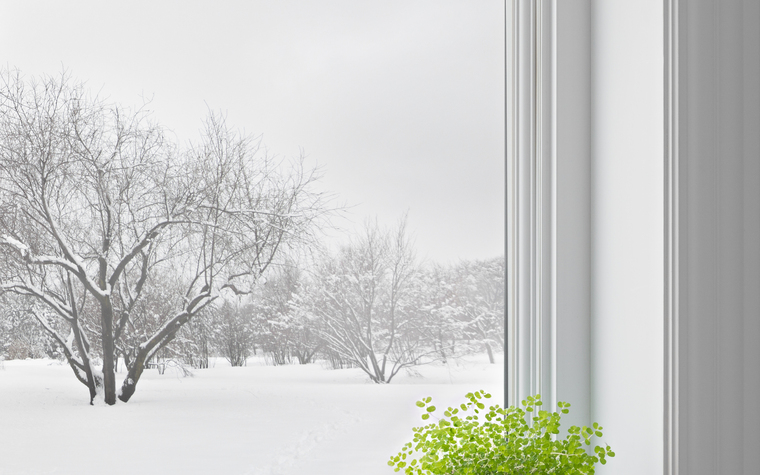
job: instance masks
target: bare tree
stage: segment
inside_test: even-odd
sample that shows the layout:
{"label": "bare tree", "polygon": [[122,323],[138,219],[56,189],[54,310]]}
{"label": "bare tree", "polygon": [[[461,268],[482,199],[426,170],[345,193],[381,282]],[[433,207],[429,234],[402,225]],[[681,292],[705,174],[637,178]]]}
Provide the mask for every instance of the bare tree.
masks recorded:
{"label": "bare tree", "polygon": [[[18,72],[0,72],[0,254],[4,263],[0,271],[0,289],[35,298],[45,308],[34,315],[61,347],[77,379],[89,388],[91,402],[101,390],[106,404],[130,400],[148,359],[175,338],[180,328],[227,289],[237,294],[247,293],[285,245],[302,238],[322,211],[319,195],[309,192],[315,173],[303,169],[303,160],[286,163],[274,160],[258,149],[256,140],[230,130],[222,119],[212,115],[207,119],[203,136],[197,144],[184,151],[168,141],[162,129],[141,109],[134,112],[89,96],[82,86],[64,76],[25,80]],[[172,284],[166,290],[165,306],[151,331],[131,340],[127,337],[133,327],[142,297],[163,283],[156,275],[171,276]],[[120,390],[116,388],[114,364],[119,346],[134,356]],[[63,320],[70,331],[68,336],[58,330],[52,319]],[[102,368],[95,367],[96,349],[100,352]]]}
{"label": "bare tree", "polygon": [[416,308],[411,304],[410,293],[413,288],[412,282],[417,272],[411,243],[407,237],[405,218],[394,232],[381,231],[376,224],[367,224],[363,235],[341,250],[336,258],[326,260],[317,272],[311,304],[311,310],[321,318],[323,326],[321,334],[329,349],[361,369],[376,383],[388,383],[401,369],[423,363],[425,357],[431,358],[436,356],[424,342],[416,321]]}

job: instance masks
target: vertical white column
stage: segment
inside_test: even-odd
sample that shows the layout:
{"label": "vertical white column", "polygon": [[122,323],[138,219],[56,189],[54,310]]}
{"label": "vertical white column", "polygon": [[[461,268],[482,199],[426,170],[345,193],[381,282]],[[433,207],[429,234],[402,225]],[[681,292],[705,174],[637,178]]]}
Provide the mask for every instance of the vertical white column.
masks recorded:
{"label": "vertical white column", "polygon": [[508,68],[514,68],[511,112],[512,126],[507,130],[509,157],[508,168],[508,339],[509,343],[508,370],[509,404],[517,404],[528,395],[540,393],[548,407],[554,407],[559,399],[573,403],[570,423],[588,424],[589,408],[590,234],[590,135],[591,131],[590,100],[590,0],[515,1],[511,4],[512,43],[508,47]]}
{"label": "vertical white column", "polygon": [[611,444],[617,455],[610,465],[599,469],[598,474],[662,474],[663,326],[664,234],[663,145],[663,3],[659,0],[617,1],[596,0],[593,6],[593,65],[592,246],[591,418],[606,427],[604,441]]}
{"label": "vertical white column", "polygon": [[511,25],[514,41],[511,45],[508,66],[512,73],[514,95],[507,135],[513,141],[508,146],[507,260],[508,276],[508,362],[508,404],[516,404],[527,395],[551,391],[553,371],[551,353],[552,266],[553,200],[553,148],[552,33],[552,1],[514,0],[511,4]]}

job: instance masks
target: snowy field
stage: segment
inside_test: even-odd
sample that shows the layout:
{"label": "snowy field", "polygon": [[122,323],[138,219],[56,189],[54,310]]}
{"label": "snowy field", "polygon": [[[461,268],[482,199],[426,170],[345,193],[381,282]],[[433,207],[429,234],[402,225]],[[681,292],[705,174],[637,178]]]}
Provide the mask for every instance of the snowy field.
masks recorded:
{"label": "snowy field", "polygon": [[481,388],[493,394],[495,403],[503,401],[503,364],[489,365],[484,355],[443,365],[418,367],[415,374],[400,373],[390,385],[375,385],[359,369],[329,370],[319,364],[272,367],[252,358],[247,367],[230,368],[223,359],[214,361],[210,369],[193,371],[194,377],[182,377],[176,370],[168,369],[160,376],[155,369],[146,370],[129,404],[89,406],[87,389],[76,381],[69,367],[52,360],[5,361],[0,368],[0,475],[101,473],[106,474],[209,474],[388,475],[394,473],[386,462],[412,435],[411,427],[423,425],[414,401],[431,395],[439,407],[462,402],[464,393]]}

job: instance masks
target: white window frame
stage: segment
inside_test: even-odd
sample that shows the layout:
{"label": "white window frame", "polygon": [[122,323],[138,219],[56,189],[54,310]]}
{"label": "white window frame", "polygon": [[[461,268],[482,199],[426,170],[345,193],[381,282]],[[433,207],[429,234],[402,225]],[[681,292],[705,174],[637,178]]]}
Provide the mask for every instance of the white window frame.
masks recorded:
{"label": "white window frame", "polygon": [[[760,3],[756,0],[662,0],[663,88],[663,232],[662,391],[662,474],[758,474],[760,461],[760,325]],[[560,399],[572,401],[575,420],[587,423],[593,411],[591,366],[592,348],[591,323],[593,270],[588,263],[591,256],[592,199],[586,191],[591,181],[593,125],[591,64],[594,60],[591,26],[600,0],[510,0],[507,4],[507,301],[505,387],[507,404],[516,404],[527,394],[541,393],[550,408]],[[610,473],[637,473],[630,467],[615,466]],[[568,360],[590,364],[567,365]]]}
{"label": "white window frame", "polygon": [[[570,367],[559,361],[558,356],[589,360],[590,267],[589,260],[590,205],[591,85],[590,74],[591,40],[590,36],[591,4],[590,0],[564,0],[560,6],[553,0],[513,0],[507,5],[507,207],[507,345],[505,387],[507,403],[514,406],[526,395],[540,393],[550,407],[556,405],[559,385],[565,388],[563,398],[575,401],[573,411],[579,420],[589,418],[589,386],[568,383],[589,378],[589,366]],[[556,36],[559,28],[573,32],[557,54]],[[564,144],[562,174],[557,169],[557,142]],[[572,321],[557,322],[557,305],[562,305]],[[557,340],[559,329],[573,333],[572,338]],[[558,207],[558,187],[562,187],[562,204]],[[564,103],[557,104],[557,94],[563,94]],[[563,82],[557,83],[558,69],[563,75]],[[560,230],[563,240],[556,239]]]}

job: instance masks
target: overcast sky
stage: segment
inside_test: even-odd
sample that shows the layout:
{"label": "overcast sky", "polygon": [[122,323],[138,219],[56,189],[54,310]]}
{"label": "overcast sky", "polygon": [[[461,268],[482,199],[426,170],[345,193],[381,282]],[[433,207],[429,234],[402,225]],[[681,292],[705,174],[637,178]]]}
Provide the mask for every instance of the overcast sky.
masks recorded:
{"label": "overcast sky", "polygon": [[[310,162],[325,169],[320,188],[336,193],[342,203],[352,206],[346,217],[357,224],[370,217],[390,226],[407,211],[420,258],[444,262],[504,255],[504,2],[499,0],[423,1],[356,0],[188,1],[5,1],[0,2],[0,60],[3,66],[20,69],[24,75],[57,74],[65,67],[75,78],[86,82],[93,91],[125,105],[138,105],[146,96],[157,119],[184,141],[196,136],[208,108],[226,113],[230,124],[262,137],[270,153],[296,157],[302,149]],[[338,222],[348,229],[350,222]]]}

